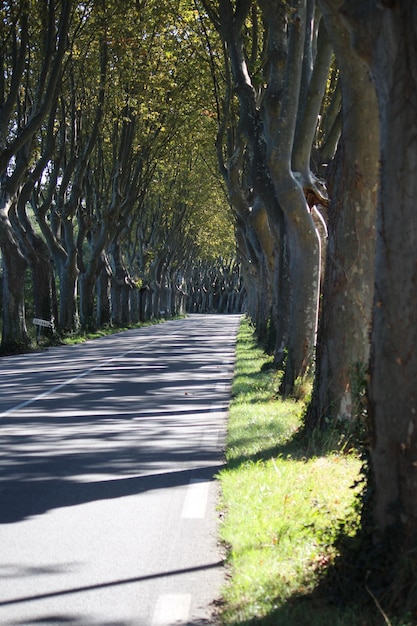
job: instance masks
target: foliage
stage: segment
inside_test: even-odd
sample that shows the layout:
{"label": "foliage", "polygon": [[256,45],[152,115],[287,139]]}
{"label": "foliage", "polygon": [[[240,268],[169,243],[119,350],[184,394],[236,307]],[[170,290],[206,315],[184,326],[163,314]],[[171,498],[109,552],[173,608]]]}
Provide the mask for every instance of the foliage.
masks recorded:
{"label": "foliage", "polygon": [[[70,16],[63,67],[42,121],[25,153],[19,176],[27,178],[24,195],[19,185],[5,208],[6,220],[0,227],[7,231],[17,256],[22,256],[39,282],[49,276],[49,304],[44,297],[41,306],[33,283],[36,315],[52,320],[61,330],[76,331],[79,312],[84,329],[112,321],[101,310],[97,285],[103,269],[112,285],[113,318],[135,323],[128,306],[130,294],[120,295],[121,284],[150,298],[142,307],[142,316],[158,316],[157,301],[146,289],[158,291],[168,284],[173,291],[190,264],[235,255],[233,221],[211,150],[217,128],[208,112],[212,107],[212,86],[193,2],[160,3],[155,0],[122,3],[111,0],[101,3],[65,4]],[[10,118],[1,159],[9,159],[9,174],[19,161],[13,151],[19,126],[27,123],[37,90],[41,94],[42,82],[55,68],[42,48],[48,27],[39,2],[32,2],[33,11],[26,15],[23,0],[14,7],[4,4],[4,43],[2,52],[4,97],[9,89]],[[22,68],[19,77],[13,40],[21,44]],[[51,259],[49,269],[38,270],[42,248],[43,259]],[[60,15],[51,8],[49,26]],[[58,295],[53,302],[51,284],[57,284]],[[20,203],[20,212],[9,212],[14,203]],[[19,300],[6,290],[6,301]],[[11,230],[6,218],[13,215]],[[25,298],[21,287],[19,301]],[[18,315],[24,325],[24,313]]]}

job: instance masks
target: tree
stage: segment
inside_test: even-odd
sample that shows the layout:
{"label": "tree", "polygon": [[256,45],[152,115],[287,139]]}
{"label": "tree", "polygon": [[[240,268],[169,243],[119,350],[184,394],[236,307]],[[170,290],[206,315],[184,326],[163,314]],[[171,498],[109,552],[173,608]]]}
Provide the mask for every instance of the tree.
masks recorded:
{"label": "tree", "polygon": [[[113,321],[127,324],[130,319],[130,298],[136,292],[135,282],[128,266],[125,249],[132,228],[139,227],[146,197],[154,184],[154,173],[169,149],[172,155],[177,141],[186,163],[186,145],[180,136],[203,122],[200,102],[203,92],[198,83],[200,61],[193,48],[196,44],[191,31],[188,13],[184,10],[173,29],[175,10],[167,15],[156,2],[122,5],[110,2],[102,7],[96,5],[76,38],[64,80],[57,117],[56,150],[42,185],[50,188],[35,211],[40,227],[49,247],[60,277],[60,301],[59,326],[69,331],[78,324],[77,294],[79,298],[81,325],[85,328],[95,327],[96,283],[103,298],[97,310],[100,321],[109,301],[109,280],[112,284]],[[187,66],[181,62],[182,55],[189,57]],[[186,49],[183,55],[179,54],[180,47]]]}
{"label": "tree", "polygon": [[[308,125],[315,127],[317,116],[311,115],[309,122],[299,109],[302,102],[301,93],[307,94],[313,76],[311,72],[303,72],[303,59],[310,55],[314,44],[314,32],[309,33],[310,4],[301,1],[292,3],[292,13],[286,6],[276,11],[273,3],[266,1],[261,3],[264,16],[270,27],[268,65],[270,90],[266,97],[266,114],[268,132],[267,143],[268,162],[278,202],[284,214],[285,226],[285,244],[288,251],[288,281],[290,286],[289,303],[288,352],[283,387],[285,393],[291,393],[296,379],[306,377],[312,365],[317,326],[320,273],[320,240],[309,205],[306,200],[307,193],[314,196],[314,204],[326,201],[317,179],[311,175],[308,156],[299,159],[296,150],[297,120],[306,121],[306,127],[302,135],[308,144]],[[285,56],[285,67],[281,61],[283,52]],[[323,94],[325,84],[324,80],[320,88]],[[276,217],[274,212],[270,217],[271,223]],[[310,155],[311,146],[307,146],[306,151]],[[301,167],[301,171],[295,171],[294,166]]]}
{"label": "tree", "polygon": [[[256,259],[251,271],[259,277],[268,277],[273,324],[276,330],[275,359],[277,365],[285,364],[284,391],[291,394],[296,378],[307,376],[312,368],[317,321],[321,252],[321,243],[315,219],[319,216],[317,206],[326,202],[325,188],[311,171],[312,142],[325,86],[330,57],[330,49],[323,32],[317,47],[318,24],[314,19],[314,6],[312,2],[277,3],[267,1],[234,3],[230,0],[221,0],[217,3],[206,0],[202,5],[220,34],[226,54],[226,77],[230,71],[239,105],[238,122],[234,130],[226,131],[228,119],[224,113],[220,136],[226,146],[219,158],[221,169],[227,177],[232,202],[239,216],[242,245],[248,256]],[[226,94],[225,102],[232,103],[232,96]]]}
{"label": "tree", "polygon": [[[275,241],[269,225],[266,208],[258,189],[253,184],[252,152],[249,148],[246,133],[241,132],[242,128],[238,104],[234,88],[234,79],[228,52],[228,42],[222,34],[219,16],[211,4],[204,2],[204,6],[213,24],[221,36],[219,43],[214,37],[204,12],[200,12],[201,34],[209,56],[210,71],[213,85],[214,105],[211,115],[217,122],[216,152],[219,170],[224,180],[229,201],[235,214],[236,228],[236,240],[240,257],[245,268],[244,277],[249,295],[248,304],[248,312],[254,322],[259,341],[268,343],[269,325],[272,312],[272,289],[275,267],[274,257],[279,255],[275,248]],[[257,37],[254,33],[252,51],[249,63],[254,64],[257,60]],[[259,19],[254,15],[253,30],[256,34]],[[263,194],[267,195],[267,180],[262,188]]]}
{"label": "tree", "polygon": [[391,602],[406,610],[416,610],[414,565],[415,561],[417,510],[417,404],[415,382],[417,378],[417,327],[415,321],[417,301],[415,249],[417,226],[417,215],[415,210],[417,155],[417,76],[414,62],[417,52],[416,3],[412,0],[378,2],[350,0],[341,8],[351,28],[356,49],[369,65],[376,88],[379,108],[381,139],[380,164],[380,188],[377,214],[376,271],[369,377],[369,415],[371,426],[371,458],[375,489],[373,504],[374,541],[384,540],[385,559],[392,565],[386,575],[391,587]]}
{"label": "tree", "polygon": [[35,137],[54,104],[60,84],[63,60],[67,48],[72,2],[46,3],[45,7],[38,5],[31,9],[25,0],[12,5],[6,4],[2,23],[3,43],[1,50],[0,124],[0,242],[3,258],[3,317],[2,350],[11,350],[28,345],[29,340],[26,328],[24,294],[24,278],[27,262],[12,224],[13,216],[17,220],[17,209],[23,182],[29,171],[35,148]]}
{"label": "tree", "polygon": [[[5,308],[2,342],[6,348],[9,338],[28,345],[25,321],[23,281],[28,263],[31,270],[37,316],[57,320],[58,329],[70,333],[80,324],[86,329],[110,319],[128,321],[137,319],[140,299],[148,292],[144,286],[154,270],[155,304],[161,295],[173,303],[185,301],[181,289],[191,257],[217,259],[220,246],[230,251],[234,222],[208,153],[215,134],[204,44],[200,39],[194,4],[185,0],[162,5],[155,0],[121,3],[116,1],[72,3],[48,2],[22,3],[5,4],[2,87],[7,101],[3,109],[4,148],[3,152],[5,203],[1,233],[3,251]],[[146,242],[145,276],[139,275],[135,241]],[[29,131],[24,130],[29,119],[37,112]],[[55,296],[55,277],[58,285],[59,308]],[[179,183],[175,195],[171,185]],[[153,211],[157,198],[158,212]]]}
{"label": "tree", "polygon": [[342,97],[342,132],[336,156],[330,166],[327,181],[331,200],[328,212],[328,235],[327,258],[319,324],[313,397],[307,413],[306,422],[309,428],[325,425],[325,419],[351,419],[358,416],[369,356],[369,340],[374,277],[375,233],[376,204],[379,175],[379,128],[375,90],[366,65],[352,50],[348,31],[339,12],[341,0],[320,0],[324,22],[335,51]]}

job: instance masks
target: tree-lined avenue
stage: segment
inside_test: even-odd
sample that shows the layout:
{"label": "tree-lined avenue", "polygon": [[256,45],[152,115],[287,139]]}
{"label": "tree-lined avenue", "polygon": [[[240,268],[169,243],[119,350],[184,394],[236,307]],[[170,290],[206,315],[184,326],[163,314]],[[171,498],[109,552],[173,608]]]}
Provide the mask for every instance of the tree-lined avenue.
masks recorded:
{"label": "tree-lined avenue", "polygon": [[1,427],[0,540],[2,544],[0,602],[0,622],[3,626],[41,624],[137,626],[210,623],[213,601],[218,597],[223,575],[221,552],[217,542],[216,485],[214,478],[221,465],[226,417],[234,358],[234,345],[239,316],[193,316],[71,347],[62,347],[34,355],[2,358],[0,414]]}

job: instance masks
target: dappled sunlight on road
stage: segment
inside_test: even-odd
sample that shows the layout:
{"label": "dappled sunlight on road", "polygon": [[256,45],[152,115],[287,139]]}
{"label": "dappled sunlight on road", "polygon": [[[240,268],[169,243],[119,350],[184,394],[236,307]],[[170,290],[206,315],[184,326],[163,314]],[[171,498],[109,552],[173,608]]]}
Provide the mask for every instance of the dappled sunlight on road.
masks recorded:
{"label": "dappled sunlight on road", "polygon": [[[220,430],[224,424],[232,377],[233,345],[220,335],[213,336],[211,326],[220,322],[217,315],[187,326],[185,331],[171,334],[168,323],[149,330],[133,331],[80,346],[57,348],[45,353],[5,359],[1,379],[3,409],[0,433],[0,452],[3,462],[0,492],[3,505],[0,510],[0,523],[8,523],[43,513],[50,508],[75,505],[89,500],[117,497],[153,488],[152,476],[170,472],[172,484],[188,479],[187,474],[194,468],[217,467],[221,460]],[[14,398],[9,386],[12,379],[19,395]],[[237,319],[229,318],[229,323],[237,324]]]}

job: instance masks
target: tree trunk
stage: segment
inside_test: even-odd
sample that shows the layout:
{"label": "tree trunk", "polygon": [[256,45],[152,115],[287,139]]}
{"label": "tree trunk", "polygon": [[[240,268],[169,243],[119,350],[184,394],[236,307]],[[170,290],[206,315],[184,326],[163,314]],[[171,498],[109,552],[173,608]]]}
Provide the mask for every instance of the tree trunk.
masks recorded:
{"label": "tree trunk", "polygon": [[[56,291],[54,288],[54,271],[50,253],[48,247],[43,239],[34,231],[31,223],[26,214],[26,205],[28,194],[26,190],[21,192],[18,202],[18,211],[11,210],[9,215],[12,226],[20,247],[29,266],[32,278],[32,288],[34,304],[34,311],[35,317],[50,321],[54,321],[57,307],[56,300]],[[46,334],[53,335],[53,328],[50,330],[45,329]]]}
{"label": "tree trunk", "polygon": [[55,317],[57,310],[54,270],[50,259],[41,254],[34,258],[29,259],[31,272],[34,298],[34,312],[35,316],[45,320],[50,320],[55,322]]}
{"label": "tree trunk", "polygon": [[[85,329],[93,330],[97,328],[98,314],[95,315],[95,302],[98,297],[96,292],[98,280],[97,279],[100,273],[103,262],[105,241],[107,240],[105,227],[103,224],[100,234],[90,242],[90,253],[88,263],[80,262],[81,270],[79,280],[80,304],[80,317],[81,327]],[[105,294],[100,292],[100,297]],[[106,289],[104,283],[102,288]]]}
{"label": "tree trunk", "polygon": [[111,277],[112,271],[106,255],[103,253],[101,256],[101,267],[96,282],[96,289],[97,301],[96,312],[97,316],[96,323],[99,328],[111,322]]}
{"label": "tree trunk", "polygon": [[381,115],[381,189],[377,228],[376,291],[373,326],[370,394],[375,437],[373,442],[372,453],[376,482],[376,518],[382,529],[401,520],[409,538],[414,537],[417,524],[417,331],[416,247],[417,217],[415,203],[417,196],[417,75],[409,76],[417,54],[416,33],[411,31],[415,24],[415,2],[404,0],[403,7],[395,10],[385,9],[383,13],[383,31],[376,42],[380,43],[384,32],[384,46],[388,39],[388,31],[393,38],[387,58],[376,55],[374,73],[379,98]]}
{"label": "tree trunk", "polygon": [[147,321],[151,318],[150,307],[150,289],[148,284],[140,289],[140,321],[143,322]]}
{"label": "tree trunk", "polygon": [[130,305],[130,312],[131,324],[137,324],[140,320],[140,293],[136,286],[133,286],[130,292],[130,297],[129,295],[130,302],[129,307]]}
{"label": "tree trunk", "polygon": [[[223,42],[225,55],[229,56],[230,68],[226,62],[225,73],[229,81],[226,87],[226,102],[231,102],[230,97],[233,89],[239,98],[239,123],[226,133],[226,126],[233,117],[230,111],[225,111],[225,118],[219,126],[217,145],[219,166],[227,185],[230,201],[237,215],[237,240],[244,262],[245,281],[248,293],[248,312],[254,323],[259,340],[273,350],[277,345],[281,350],[280,356],[276,355],[276,362],[282,361],[282,350],[283,338],[287,336],[287,320],[285,303],[280,297],[282,261],[285,244],[281,239],[283,218],[281,209],[277,202],[266,160],[266,145],[263,129],[262,113],[256,101],[256,91],[252,85],[243,43],[242,30],[249,3],[235,9],[232,2],[219,2],[219,18],[218,28]],[[224,162],[223,144],[226,144],[227,163]],[[232,88],[232,74],[234,84]]]}
{"label": "tree trunk", "polygon": [[316,369],[312,401],[308,410],[306,421],[309,428],[322,425],[325,418],[352,418],[358,416],[363,398],[366,371],[369,357],[369,339],[374,278],[375,226],[377,191],[379,176],[379,131],[376,95],[366,65],[352,50],[348,32],[338,12],[342,0],[321,0],[321,6],[327,28],[335,49],[342,89],[342,136],[336,158],[330,169],[328,183],[331,200],[329,209],[327,259],[324,281],[316,358]]}
{"label": "tree trunk", "polygon": [[113,273],[111,285],[112,322],[118,326],[130,325],[130,304],[129,299],[131,287],[130,281],[130,277],[124,264],[119,244],[115,240],[111,247],[111,253],[113,261]]}
{"label": "tree trunk", "polygon": [[161,292],[159,283],[156,281],[152,281],[151,286],[151,319],[158,319],[160,316],[160,302]]}
{"label": "tree trunk", "polygon": [[96,330],[96,320],[97,318],[94,313],[95,303],[95,296],[96,276],[90,272],[81,272],[79,278],[80,311],[80,322],[81,328],[88,330]]}
{"label": "tree trunk", "polygon": [[[378,540],[383,532],[388,542],[386,556],[394,561],[390,573],[394,587],[392,600],[413,613],[417,607],[414,566],[415,560],[417,516],[417,314],[417,281],[416,258],[417,224],[416,200],[417,194],[417,75],[414,62],[417,57],[416,8],[415,0],[405,0],[380,3],[369,0],[365,2],[347,2],[343,9],[353,29],[357,48],[369,63],[376,88],[380,113],[381,153],[380,169],[381,181],[378,208],[375,270],[376,274],[371,349],[369,394],[370,406],[369,414],[372,427],[371,452],[372,466],[375,483],[374,510],[375,536]],[[392,548],[394,537],[398,543]]]}
{"label": "tree trunk", "polygon": [[[276,239],[285,237],[281,245],[285,245],[284,269],[287,262],[288,272],[288,325],[287,357],[283,385],[283,393],[291,395],[296,380],[308,376],[313,362],[317,323],[321,261],[320,239],[306,201],[304,185],[306,178],[309,186],[313,181],[309,174],[292,171],[297,122],[299,118],[300,90],[302,86],[302,70],[306,39],[305,35],[307,27],[306,3],[295,0],[292,4],[293,16],[290,20],[283,5],[279,11],[273,8],[273,4],[263,0],[261,5],[270,29],[268,56],[269,84],[264,106],[264,131],[267,147],[267,161],[278,205],[284,215],[285,231],[277,219],[278,214],[269,203],[267,208],[271,226]],[[281,62],[285,51],[286,63]],[[294,159],[306,162],[305,154],[303,159]],[[306,129],[301,134],[307,137]]]}
{"label": "tree trunk", "polygon": [[3,320],[1,352],[8,352],[20,351],[28,347],[30,342],[26,327],[25,314],[24,286],[27,263],[19,248],[18,244],[13,234],[12,227],[3,209],[0,213],[0,242],[3,258]]}
{"label": "tree trunk", "polygon": [[59,329],[69,332],[79,329],[79,319],[77,301],[77,288],[79,272],[76,261],[77,257],[76,249],[67,252],[66,260],[61,263],[59,270],[60,288],[60,292]]}
{"label": "tree trunk", "polygon": [[254,324],[258,338],[262,342],[266,342],[268,335],[268,324],[270,320],[271,312],[271,301],[272,289],[269,281],[270,277],[270,273],[267,268],[267,259],[253,230],[250,228],[251,236],[246,236],[247,229],[241,220],[238,220],[236,231],[237,244],[243,267],[242,278],[248,295],[247,304],[247,312]]}
{"label": "tree trunk", "polygon": [[[291,285],[289,308],[288,354],[283,383],[283,391],[285,395],[292,393],[295,381],[299,378],[303,379],[311,373],[310,368],[313,362],[317,325],[320,273],[320,261],[321,257],[320,240],[312,219],[308,211],[303,192],[294,181],[294,187],[284,194],[283,203],[291,214],[294,206],[304,204],[304,220],[292,220],[296,215],[291,215],[287,225],[289,261],[288,279]],[[298,216],[302,215],[302,209],[300,205]]]}

